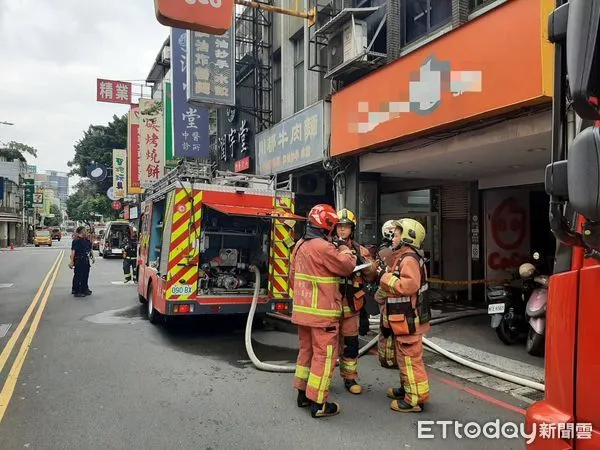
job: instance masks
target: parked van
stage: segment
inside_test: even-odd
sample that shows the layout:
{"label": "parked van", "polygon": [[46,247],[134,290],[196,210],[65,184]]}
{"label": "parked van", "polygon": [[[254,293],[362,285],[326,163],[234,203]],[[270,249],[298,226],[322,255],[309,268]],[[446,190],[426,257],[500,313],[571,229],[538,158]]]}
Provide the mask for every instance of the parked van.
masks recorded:
{"label": "parked van", "polygon": [[121,257],[123,248],[125,241],[131,234],[133,227],[128,221],[111,221],[106,224],[105,232],[100,241],[99,249],[99,253],[103,258],[107,258],[115,256]]}

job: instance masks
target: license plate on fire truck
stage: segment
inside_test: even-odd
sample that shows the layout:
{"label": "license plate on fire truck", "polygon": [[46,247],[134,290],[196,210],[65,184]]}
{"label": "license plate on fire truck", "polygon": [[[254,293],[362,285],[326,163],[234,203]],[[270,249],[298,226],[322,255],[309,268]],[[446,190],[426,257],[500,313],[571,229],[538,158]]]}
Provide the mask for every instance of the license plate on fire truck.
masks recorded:
{"label": "license plate on fire truck", "polygon": [[492,304],[488,305],[488,314],[499,314],[504,313],[505,309],[505,304],[503,303],[495,303],[497,304]]}
{"label": "license plate on fire truck", "polygon": [[174,296],[185,295],[189,295],[193,293],[193,286],[189,285],[175,285],[170,288],[170,294]]}

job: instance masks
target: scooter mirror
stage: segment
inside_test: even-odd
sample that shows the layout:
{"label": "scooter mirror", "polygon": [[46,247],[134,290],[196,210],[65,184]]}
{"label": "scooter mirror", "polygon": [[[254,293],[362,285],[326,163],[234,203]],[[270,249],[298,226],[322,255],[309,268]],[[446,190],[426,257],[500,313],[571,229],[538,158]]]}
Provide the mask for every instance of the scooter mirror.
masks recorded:
{"label": "scooter mirror", "polygon": [[533,255],[533,259],[535,260],[539,260],[540,258],[540,254],[537,252],[536,251]]}

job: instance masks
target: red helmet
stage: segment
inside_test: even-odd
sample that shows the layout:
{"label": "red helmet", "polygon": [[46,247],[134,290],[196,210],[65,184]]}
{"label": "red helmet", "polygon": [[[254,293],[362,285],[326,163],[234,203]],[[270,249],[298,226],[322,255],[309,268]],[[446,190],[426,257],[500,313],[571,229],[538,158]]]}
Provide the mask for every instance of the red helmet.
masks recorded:
{"label": "red helmet", "polygon": [[317,228],[325,230],[331,232],[339,221],[338,216],[336,210],[332,206],[324,204],[318,204],[313,207],[310,211],[308,215],[309,223]]}

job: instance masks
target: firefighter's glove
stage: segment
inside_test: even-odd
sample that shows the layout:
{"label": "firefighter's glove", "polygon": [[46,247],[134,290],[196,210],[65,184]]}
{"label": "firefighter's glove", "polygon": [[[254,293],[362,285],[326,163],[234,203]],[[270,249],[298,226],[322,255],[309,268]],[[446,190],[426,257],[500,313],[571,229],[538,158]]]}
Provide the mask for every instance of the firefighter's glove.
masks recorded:
{"label": "firefighter's glove", "polygon": [[379,262],[379,263],[377,267],[377,283],[379,284],[382,277],[387,271],[387,267],[384,262]]}
{"label": "firefighter's glove", "polygon": [[369,315],[365,308],[363,307],[360,311],[360,318],[359,333],[362,337],[363,336],[367,335],[370,329]]}

